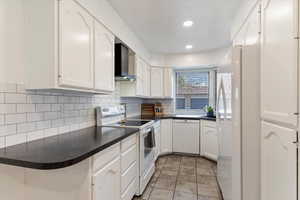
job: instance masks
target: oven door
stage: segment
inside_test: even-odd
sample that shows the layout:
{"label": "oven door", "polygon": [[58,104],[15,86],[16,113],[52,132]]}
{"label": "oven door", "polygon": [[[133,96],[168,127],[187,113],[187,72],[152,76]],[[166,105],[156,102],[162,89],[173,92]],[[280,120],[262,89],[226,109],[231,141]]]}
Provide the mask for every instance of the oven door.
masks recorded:
{"label": "oven door", "polygon": [[155,148],[156,144],[155,141],[155,137],[154,128],[152,127],[150,128],[146,128],[146,129],[142,131],[141,138],[141,148],[140,152],[141,164],[141,176],[143,176],[155,161]]}

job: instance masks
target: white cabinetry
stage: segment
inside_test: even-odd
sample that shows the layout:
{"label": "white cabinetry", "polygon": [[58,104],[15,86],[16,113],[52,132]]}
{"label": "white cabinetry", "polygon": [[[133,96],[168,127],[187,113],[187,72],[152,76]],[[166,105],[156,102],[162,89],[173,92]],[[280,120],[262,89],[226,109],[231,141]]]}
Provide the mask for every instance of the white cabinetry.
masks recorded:
{"label": "white cabinetry", "polygon": [[112,92],[114,89],[114,75],[113,71],[114,49],[114,36],[101,24],[83,7],[73,0],[47,1],[32,0],[24,2],[25,34],[25,45],[26,49],[25,56],[25,67],[26,77],[25,81],[27,89],[52,90],[74,90],[95,93],[101,93]]}
{"label": "white cabinetry", "polygon": [[189,153],[194,154],[199,154],[200,152],[200,144],[199,146],[200,139],[200,135],[199,133],[200,129],[199,124],[200,126],[199,120],[173,120],[173,152]]}
{"label": "white cabinetry", "polygon": [[95,90],[113,92],[115,88],[114,75],[114,46],[115,44],[114,39],[115,39],[113,34],[109,31],[101,24],[98,21],[94,20],[94,29],[95,49],[94,47],[95,53],[95,77],[94,75],[95,83]]}
{"label": "white cabinetry", "polygon": [[155,140],[156,148],[155,146],[156,152],[156,156],[155,154],[156,160],[160,154],[161,148],[161,123],[162,122],[158,121],[156,122],[155,122],[154,126]]}
{"label": "white cabinetry", "polygon": [[136,81],[133,82],[125,81],[120,82],[120,95],[123,97],[149,97],[150,95],[150,66],[142,59],[136,55],[135,56],[134,69],[136,76]]}
{"label": "white cabinetry", "polygon": [[161,154],[169,153],[173,152],[172,145],[172,132],[173,128],[172,123],[172,119],[164,119],[162,120],[161,121],[161,147],[160,145],[161,150]]}
{"label": "white cabinetry", "polygon": [[162,68],[155,67],[151,67],[151,97],[158,98],[160,98],[164,96],[164,69]]}
{"label": "white cabinetry", "polygon": [[89,89],[93,88],[94,75],[93,56],[94,58],[93,45],[93,17],[88,14],[86,10],[85,10],[72,0],[64,0],[60,1],[59,38],[60,38],[59,47],[60,51],[59,52],[59,86],[74,87]]}
{"label": "white cabinetry", "polygon": [[297,116],[294,114],[297,113],[297,98],[298,72],[297,59],[298,55],[297,51],[298,41],[296,38],[298,37],[298,26],[297,21],[298,14],[296,2],[295,0],[263,0],[262,11],[262,21],[263,25],[262,36],[262,68],[261,72],[262,96],[261,106],[262,110],[262,118],[265,120],[271,121],[295,127],[297,126]]}
{"label": "white cabinetry", "polygon": [[93,200],[109,199],[112,200],[120,200],[120,192],[121,188],[120,179],[120,158],[118,157],[112,161],[107,164],[97,172],[94,174],[93,179]]}
{"label": "white cabinetry", "polygon": [[201,143],[200,147],[201,147],[200,153],[202,157],[203,156],[213,160],[217,160],[218,156],[218,140],[216,126],[216,122],[211,121],[201,120],[201,140],[200,138]]}
{"label": "white cabinetry", "polygon": [[171,68],[165,68],[164,71],[164,80],[163,84],[164,90],[164,97],[167,98],[173,98],[174,95],[172,94],[174,93],[173,90],[174,90],[173,85],[174,84],[173,81],[174,81],[173,78],[174,74],[173,76],[173,69]]}
{"label": "white cabinetry", "polygon": [[261,159],[262,165],[262,174],[261,172],[262,180],[262,196],[261,200],[280,200],[284,199],[295,200],[297,199],[297,160],[296,162],[297,152],[296,146],[293,142],[297,141],[297,134],[295,130],[289,129],[263,122],[262,125],[262,155]]}

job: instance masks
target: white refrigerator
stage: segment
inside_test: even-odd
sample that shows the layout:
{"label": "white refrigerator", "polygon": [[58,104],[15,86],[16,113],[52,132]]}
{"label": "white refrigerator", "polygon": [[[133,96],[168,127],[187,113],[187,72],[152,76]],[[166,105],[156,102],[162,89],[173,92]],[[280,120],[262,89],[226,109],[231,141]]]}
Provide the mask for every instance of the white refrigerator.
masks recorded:
{"label": "white refrigerator", "polygon": [[259,76],[259,45],[253,45],[237,46],[233,47],[229,54],[227,55],[228,59],[219,67],[217,75],[217,123],[219,150],[217,176],[224,200],[260,200],[260,104],[260,99],[259,95],[260,91]]}

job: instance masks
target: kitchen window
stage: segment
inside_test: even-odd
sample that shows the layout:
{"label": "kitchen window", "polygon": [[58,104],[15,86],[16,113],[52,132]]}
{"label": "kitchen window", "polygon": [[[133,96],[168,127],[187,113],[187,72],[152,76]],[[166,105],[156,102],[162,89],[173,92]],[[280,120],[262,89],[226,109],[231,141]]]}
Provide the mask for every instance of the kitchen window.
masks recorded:
{"label": "kitchen window", "polygon": [[181,114],[204,114],[204,107],[209,105],[214,107],[215,103],[216,90],[215,86],[216,74],[216,70],[179,70],[175,72],[176,81],[175,79],[176,91],[176,101],[175,105],[176,113]]}

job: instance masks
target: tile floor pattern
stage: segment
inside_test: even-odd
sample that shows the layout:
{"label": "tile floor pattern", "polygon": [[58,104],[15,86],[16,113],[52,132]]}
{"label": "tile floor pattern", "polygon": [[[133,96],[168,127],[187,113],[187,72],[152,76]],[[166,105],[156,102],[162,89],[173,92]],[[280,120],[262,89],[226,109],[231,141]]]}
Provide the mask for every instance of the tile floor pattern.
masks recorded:
{"label": "tile floor pattern", "polygon": [[193,157],[174,155],[170,155],[168,156],[160,157],[156,164],[156,172],[154,176],[153,176],[144,193],[141,197],[135,197],[134,200],[221,200],[221,196],[219,190],[216,178],[216,163],[210,161],[200,157]]}

